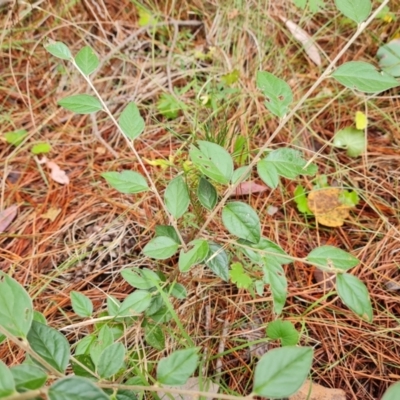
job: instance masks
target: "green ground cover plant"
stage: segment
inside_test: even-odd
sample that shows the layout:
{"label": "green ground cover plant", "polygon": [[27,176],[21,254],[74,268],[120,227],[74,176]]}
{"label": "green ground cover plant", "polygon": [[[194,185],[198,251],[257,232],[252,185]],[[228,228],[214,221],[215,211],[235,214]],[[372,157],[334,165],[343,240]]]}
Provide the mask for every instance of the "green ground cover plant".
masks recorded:
{"label": "green ground cover plant", "polygon": [[[76,114],[105,113],[123,138],[140,166],[135,172],[129,169],[103,172],[102,177],[111,187],[124,194],[134,196],[150,192],[155,196],[168,224],[155,226],[153,237],[142,247],[142,255],[161,262],[176,256],[176,270],[170,276],[147,267],[129,267],[121,271],[122,277],[134,290],[121,301],[106,293],[107,310],[97,317],[92,301],[78,290],[70,293],[73,312],[93,327],[93,332],[72,346],[60,331],[50,326],[42,314],[34,311],[32,299],[22,285],[2,272],[0,287],[0,331],[2,339],[13,343],[26,353],[26,360],[20,365],[9,367],[0,360],[0,397],[9,400],[47,397],[52,400],[115,399],[137,398],[148,392],[155,393],[185,394],[185,390],[169,388],[184,385],[192,375],[202,376],[202,350],[183,327],[171,300],[185,300],[189,289],[176,281],[176,273],[189,274],[199,265],[204,265],[218,278],[250,293],[255,298],[262,297],[267,286],[272,298],[271,308],[277,319],[268,325],[265,336],[271,340],[280,340],[281,347],[270,350],[256,362],[251,392],[247,397],[283,398],[294,394],[303,384],[310,372],[314,354],[313,346],[299,346],[299,333],[291,322],[280,319],[288,297],[288,283],[284,266],[300,261],[336,278],[334,291],[344,304],[360,319],[371,323],[375,316],[367,286],[352,271],[361,261],[349,252],[328,244],[313,248],[306,257],[289,254],[277,243],[263,236],[262,222],[256,209],[244,201],[231,199],[232,194],[254,174],[272,191],[280,190],[282,179],[292,181],[297,187],[295,194],[299,212],[307,216],[317,215],[307,201],[304,179],[314,179],[316,190],[330,188],[322,170],[301,151],[287,146],[274,149],[270,144],[325,79],[332,79],[352,91],[375,94],[400,86],[394,76],[363,61],[350,61],[337,65],[341,57],[386,5],[386,0],[373,11],[370,0],[335,0],[337,9],[356,24],[356,32],[301,99],[296,102],[290,85],[278,76],[261,70],[253,77],[256,87],[265,98],[265,107],[277,121],[276,129],[260,149],[244,158],[239,155],[245,147],[244,141],[237,140],[236,151],[230,153],[222,141],[191,139],[184,144],[187,155],[184,164],[172,163],[165,185],[154,179],[135,144],[147,125],[135,102],[129,102],[118,115],[114,115],[92,81],[91,76],[102,64],[91,46],[84,46],[75,54],[61,41],[50,41],[44,45],[48,53],[76,69],[88,85],[90,91],[56,99],[59,106]],[[135,367],[135,357],[143,357],[139,349],[134,356],[122,340],[123,331],[138,324],[144,328],[146,342],[155,349],[163,350],[166,346],[165,328],[171,320],[177,325],[182,336],[178,341],[181,347],[150,366],[151,382],[144,378],[144,373]],[[363,130],[365,126],[358,115],[356,126],[338,131],[333,139],[332,146],[346,150],[349,157],[359,157],[366,145]],[[168,119],[177,118],[180,112],[191,112],[177,97],[182,92],[163,96],[157,106],[160,113]],[[345,207],[354,207],[359,201],[356,188],[346,188],[337,201]],[[212,102],[207,98],[203,99],[215,111],[222,98],[235,93],[218,86]],[[6,140],[12,146],[21,146],[27,133],[19,130],[7,133]],[[400,383],[394,383],[385,393],[383,400],[400,398]],[[222,235],[211,228],[214,218],[220,218],[225,231]],[[50,151],[43,143],[39,149],[31,148],[34,155]],[[232,399],[238,397],[228,393],[220,393],[217,398]],[[316,12],[321,2],[309,3],[310,10]],[[189,214],[198,215],[195,222],[184,218]],[[306,7],[305,3],[297,1],[298,7]],[[231,82],[237,79],[233,76],[225,78]]]}

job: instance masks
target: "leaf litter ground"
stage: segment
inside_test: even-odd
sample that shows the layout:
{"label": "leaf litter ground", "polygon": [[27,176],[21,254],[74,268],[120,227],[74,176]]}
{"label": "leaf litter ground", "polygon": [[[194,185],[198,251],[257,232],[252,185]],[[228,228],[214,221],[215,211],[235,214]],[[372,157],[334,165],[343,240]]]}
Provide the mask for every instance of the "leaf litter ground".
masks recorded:
{"label": "leaf litter ground", "polygon": [[[148,3],[148,9],[163,22],[171,18],[182,23],[166,24],[155,35],[148,29],[139,28],[139,11],[128,0],[117,3],[89,1],[73,5],[19,6],[1,8],[3,32],[1,52],[2,72],[0,94],[2,132],[26,129],[29,137],[16,149],[0,137],[1,188],[0,211],[18,204],[18,215],[0,235],[0,269],[11,274],[28,289],[37,310],[42,311],[51,325],[63,330],[71,344],[90,332],[90,326],[67,328],[82,320],[72,312],[69,293],[76,290],[89,296],[98,312],[105,307],[105,292],[123,300],[133,289],[119,276],[122,268],[135,266],[161,270],[164,274],[175,276],[188,290],[188,299],[176,303],[177,315],[194,342],[208,351],[207,374],[225,388],[242,395],[250,392],[256,358],[279,343],[247,345],[265,336],[265,326],[274,319],[268,290],[263,298],[252,298],[247,291],[223,282],[201,265],[188,274],[177,274],[177,259],[162,264],[148,259],[140,252],[152,237],[156,224],[166,224],[156,200],[150,192],[133,196],[118,194],[101,177],[102,173],[124,169],[141,172],[138,164],[105,115],[77,116],[56,106],[61,98],[86,91],[86,85],[68,65],[50,58],[43,47],[46,38],[65,42],[75,54],[88,43],[104,61],[94,80],[96,87],[116,114],[131,100],[137,104],[146,122],[145,132],[135,144],[140,155],[151,161],[173,159],[178,164],[187,160],[187,149],[193,139],[213,140],[231,149],[239,132],[253,150],[261,147],[276,125],[255,88],[255,77],[259,66],[285,80],[293,90],[296,102],[321,73],[282,22],[282,17],[298,23],[332,59],[356,28],[336,18],[330,9],[311,18],[305,13],[300,24],[298,10],[289,2],[258,4],[236,9],[228,2],[181,2],[173,10],[167,2]],[[310,266],[297,261],[286,268],[289,294],[283,316],[301,330],[301,344],[315,347],[312,380],[326,387],[343,389],[349,399],[379,399],[391,382],[400,380],[399,289],[399,221],[400,133],[397,121],[397,99],[390,91],[368,103],[368,154],[354,159],[328,145],[334,132],[351,124],[356,111],[364,111],[364,100],[328,80],[278,136],[273,147],[294,146],[310,158],[318,152],[316,162],[333,186],[356,188],[362,199],[342,228],[326,228],[298,213],[293,195],[297,183],[284,179],[279,189],[237,197],[248,202],[261,215],[263,236],[278,243],[288,253],[301,259],[317,246],[332,245],[350,252],[362,261],[352,272],[368,286],[374,309],[374,321],[370,324],[359,320],[334,296],[324,297],[328,286]],[[378,46],[395,35],[395,25],[377,20],[356,42],[343,61],[374,59]],[[162,93],[171,94],[173,87],[181,88],[190,85],[180,96],[186,107],[175,120],[166,120],[155,106]],[[46,170],[31,153],[31,146],[45,141],[52,145],[47,158],[67,174],[70,183],[65,185],[53,181]],[[240,94],[222,94],[211,77],[228,73],[234,68],[240,72]],[[0,358],[10,365],[23,361],[23,354],[17,349],[1,345]],[[125,334],[128,345],[137,350],[146,346],[140,326]],[[161,188],[168,184],[168,169],[149,165],[149,172]],[[168,349],[179,348],[179,329],[172,324],[166,328]],[[216,110],[207,109],[197,99],[203,94],[219,99]],[[147,361],[157,361],[164,354],[146,347]],[[221,221],[215,220],[211,226],[217,237],[224,237]],[[198,222],[195,215],[184,219],[189,242],[191,225]],[[312,184],[306,177],[302,182],[309,190]],[[278,208],[271,216],[268,210],[271,205]],[[50,210],[61,210],[48,219]],[[72,21],[72,25],[62,25],[60,21]],[[177,28],[178,40],[173,40]]]}

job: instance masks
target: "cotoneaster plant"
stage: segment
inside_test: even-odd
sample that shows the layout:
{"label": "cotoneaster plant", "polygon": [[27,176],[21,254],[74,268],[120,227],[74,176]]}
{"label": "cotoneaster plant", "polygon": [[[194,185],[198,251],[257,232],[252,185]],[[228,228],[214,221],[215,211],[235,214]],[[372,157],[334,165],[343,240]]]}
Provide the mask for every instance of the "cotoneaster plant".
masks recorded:
{"label": "cotoneaster plant", "polygon": [[[117,118],[113,115],[91,81],[90,76],[101,63],[91,47],[83,47],[74,57],[66,45],[60,42],[47,43],[46,48],[49,53],[72,64],[89,84],[93,94],[79,94],[60,99],[57,104],[77,114],[89,114],[101,111],[105,112],[123,136],[143,170],[143,174],[136,171],[105,172],[101,175],[113,187],[122,193],[131,194],[153,191],[170,224],[157,226],[153,239],[143,248],[144,255],[157,260],[165,260],[179,253],[177,269],[184,273],[203,263],[220,278],[263,295],[264,285],[269,285],[272,296],[274,314],[281,314],[287,298],[287,281],[282,266],[296,259],[336,275],[336,290],[343,303],[361,318],[372,322],[373,312],[367,287],[348,271],[359,264],[359,259],[331,245],[314,248],[303,260],[288,254],[277,244],[262,236],[260,219],[256,211],[245,202],[228,200],[241,182],[255,172],[273,190],[278,188],[281,177],[297,181],[302,175],[316,176],[318,168],[304,158],[302,152],[289,148],[270,149],[272,141],[289,120],[324,79],[334,79],[352,90],[368,93],[376,93],[398,86],[397,80],[366,62],[352,61],[336,67],[336,63],[365,28],[388,2],[384,1],[371,15],[371,2],[367,0],[336,0],[335,4],[344,15],[358,24],[357,31],[302,99],[293,107],[293,94],[287,82],[266,71],[258,71],[256,78],[257,86],[266,98],[265,107],[280,120],[277,129],[248,165],[235,169],[233,157],[223,146],[207,141],[197,141],[189,145],[188,156],[193,168],[191,180],[187,179],[187,171],[174,170],[175,175],[165,187],[157,187],[135,147],[135,141],[146,128],[136,104],[130,102]],[[180,322],[169,299],[173,297],[183,300],[187,295],[185,287],[148,268],[128,268],[121,271],[122,276],[135,290],[121,302],[107,295],[107,312],[94,319],[92,302],[81,293],[71,292],[73,311],[94,327],[93,332],[72,347],[61,332],[47,325],[43,315],[34,311],[31,298],[23,287],[9,276],[2,274],[0,285],[0,333],[25,351],[27,356],[25,363],[10,368],[0,361],[0,397],[7,400],[37,398],[44,395],[53,400],[113,399],[134,398],[137,391],[184,393],[180,390],[162,386],[181,386],[199,369],[202,349],[195,346],[190,336],[183,332],[186,347],[160,360],[155,368],[153,384],[149,385],[139,370],[129,378],[124,373],[133,361],[127,358],[128,350],[120,339],[124,328],[140,323],[145,330],[145,340],[157,349],[165,349],[165,337],[159,325],[172,319],[180,326]],[[267,330],[267,337],[281,340],[282,347],[267,352],[256,364],[252,393],[246,399],[256,396],[279,398],[290,396],[299,389],[309,374],[313,358],[313,348],[297,346],[298,333],[290,323],[275,321]],[[180,220],[192,207],[192,198],[204,208],[206,218],[187,244],[180,229]],[[207,237],[209,223],[218,216],[233,239],[228,249],[216,236],[211,242]],[[400,382],[391,386],[382,399],[389,400],[400,397]],[[235,399],[233,395],[217,394],[220,399]],[[232,255],[237,255],[242,262],[231,263]],[[256,270],[262,279],[254,279],[251,273]],[[67,368],[71,365],[73,373]]]}

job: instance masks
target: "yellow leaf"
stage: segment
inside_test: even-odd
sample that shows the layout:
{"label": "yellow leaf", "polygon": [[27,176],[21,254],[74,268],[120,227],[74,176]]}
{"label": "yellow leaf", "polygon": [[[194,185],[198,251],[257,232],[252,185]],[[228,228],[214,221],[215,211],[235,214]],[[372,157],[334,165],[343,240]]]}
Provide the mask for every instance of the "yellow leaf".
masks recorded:
{"label": "yellow leaf", "polygon": [[362,112],[361,111],[357,111],[355,117],[356,129],[360,130],[364,130],[367,126],[368,122],[366,115]]}
{"label": "yellow leaf", "polygon": [[166,169],[167,167],[174,166],[172,165],[174,164],[169,161],[162,159],[148,160],[150,159],[143,158],[146,163],[153,166],[159,166],[163,169]]}
{"label": "yellow leaf", "polygon": [[340,195],[342,191],[340,188],[330,187],[311,191],[308,196],[307,201],[307,205],[314,215],[319,224],[330,227],[339,227],[343,225],[345,219],[348,218],[351,207],[342,203],[340,200]]}
{"label": "yellow leaf", "polygon": [[41,217],[45,219],[49,219],[50,221],[54,222],[54,221],[61,211],[61,208],[56,208],[50,207],[46,213],[41,215]]}

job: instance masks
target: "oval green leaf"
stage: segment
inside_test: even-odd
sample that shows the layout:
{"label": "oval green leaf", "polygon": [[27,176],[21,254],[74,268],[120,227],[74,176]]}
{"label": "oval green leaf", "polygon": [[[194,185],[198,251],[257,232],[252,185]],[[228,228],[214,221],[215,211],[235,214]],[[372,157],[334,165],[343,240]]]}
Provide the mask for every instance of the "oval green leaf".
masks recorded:
{"label": "oval green leaf", "polygon": [[351,127],[347,127],[335,133],[333,144],[335,147],[345,149],[347,150],[346,154],[350,157],[357,157],[361,155],[365,151],[366,147],[366,137],[364,131],[358,130]]}
{"label": "oval green leaf", "polygon": [[35,321],[33,321],[32,326],[27,337],[29,343],[32,349],[59,372],[64,373],[69,362],[70,353],[69,344],[65,336],[56,330],[48,326]]}
{"label": "oval green leaf", "polygon": [[181,272],[185,272],[189,271],[191,267],[203,261],[206,257],[209,251],[209,247],[208,243],[204,240],[199,239],[190,243],[194,245],[194,247],[185,253],[182,249],[179,257],[179,269]]}
{"label": "oval green leaf", "polygon": [[93,305],[90,299],[80,292],[72,291],[70,294],[72,306],[73,309],[76,314],[82,317],[89,317],[92,315],[93,309]]}
{"label": "oval green leaf", "polygon": [[342,271],[346,271],[358,265],[359,261],[357,258],[343,250],[337,248],[333,246],[326,245],[317,248],[311,251],[306,258],[306,260],[314,264],[318,268],[322,270],[327,271],[334,272],[333,269],[336,269]]}
{"label": "oval green leaf", "polygon": [[12,374],[15,382],[16,388],[19,391],[35,390],[41,388],[45,383],[48,377],[46,373],[40,368],[34,365],[22,364],[9,368]]}
{"label": "oval green leaf", "polygon": [[338,274],[336,278],[336,285],[339,296],[345,305],[346,305],[356,314],[368,322],[372,322],[373,318],[373,312],[370,298],[367,287],[356,277],[350,274],[345,273],[343,274]]}
{"label": "oval green leaf", "polygon": [[9,396],[14,393],[16,388],[13,376],[10,370],[3,361],[0,360],[0,398],[4,398]]}
{"label": "oval green leaf", "polygon": [[260,241],[261,233],[261,225],[257,213],[248,205],[242,202],[231,202],[226,204],[222,212],[222,220],[224,225],[230,233],[253,243],[257,243]]}
{"label": "oval green leaf", "polygon": [[257,87],[261,90],[263,94],[268,100],[264,103],[267,109],[275,115],[281,118],[288,113],[291,104],[293,100],[293,95],[290,86],[286,82],[270,73],[265,71],[258,71],[256,77]]}
{"label": "oval green leaf", "polygon": [[4,133],[4,137],[8,143],[13,145],[16,146],[20,145],[28,134],[27,130],[21,129],[19,130],[13,131]]}
{"label": "oval green leaf", "polygon": [[89,75],[93,72],[95,71],[99,64],[99,60],[97,56],[93,50],[90,46],[84,46],[78,53],[75,58],[75,62],[76,64],[83,73],[88,76]]}
{"label": "oval green leaf", "polygon": [[143,192],[149,189],[148,185],[144,177],[140,174],[134,171],[124,170],[121,172],[106,172],[101,174],[111,186],[117,190],[122,193],[131,194]]}
{"label": "oval green leaf", "polygon": [[359,61],[353,61],[341,65],[332,75],[333,78],[346,87],[352,89],[356,89],[362,92],[369,93],[378,93],[398,86],[399,82],[392,76],[384,72],[378,72],[373,65]]}
{"label": "oval green leaf", "polygon": [[103,350],[98,361],[97,368],[97,372],[101,378],[105,379],[113,376],[123,367],[124,363],[125,352],[125,348],[122,343],[117,342]]}
{"label": "oval green leaf", "polygon": [[145,125],[144,119],[141,116],[138,108],[134,102],[130,102],[125,108],[121,114],[119,120],[119,124],[122,131],[129,139],[133,140],[139,136],[144,131]]}
{"label": "oval green leaf", "polygon": [[165,204],[168,210],[174,218],[178,219],[187,211],[190,201],[187,185],[185,181],[182,176],[178,176],[171,180],[167,187],[165,192],[164,197]]}
{"label": "oval green leaf", "polygon": [[281,314],[286,301],[287,293],[287,281],[284,270],[280,264],[274,260],[270,260],[264,259],[263,271],[264,275],[264,282],[270,285],[273,301],[274,311],[277,315]]}
{"label": "oval green leaf", "polygon": [[21,338],[25,338],[30,329],[33,318],[33,306],[32,301],[25,289],[15,280],[4,273],[0,272],[0,278],[4,279],[0,283],[0,325],[12,334]]}
{"label": "oval green leaf", "polygon": [[209,252],[206,258],[205,263],[210,270],[224,281],[226,282],[229,281],[229,263],[230,261],[228,255],[221,245],[214,243],[209,243]]}
{"label": "oval green leaf", "polygon": [[109,396],[106,395],[101,389],[96,386],[96,384],[85,378],[72,376],[57,381],[51,385],[48,391],[48,396],[50,400],[86,400],[90,399],[103,400],[109,400]]}
{"label": "oval green leaf", "polygon": [[191,146],[189,151],[190,157],[193,163],[203,174],[217,182],[223,184],[227,184],[229,183],[233,173],[233,162],[229,153],[222,147],[214,143],[203,141],[198,141],[198,143],[200,150],[193,146]]}
{"label": "oval green leaf", "polygon": [[278,186],[279,182],[279,177],[278,172],[274,166],[274,164],[267,161],[268,160],[262,159],[264,160],[260,160],[257,164],[257,170],[258,174],[263,182],[271,188],[274,189]]}
{"label": "oval green leaf", "polygon": [[152,296],[150,292],[143,290],[137,290],[129,295],[122,303],[120,308],[119,308],[117,316],[122,317],[120,316],[127,317],[144,312],[150,305],[152,300]]}
{"label": "oval green leaf", "polygon": [[157,381],[162,384],[174,386],[184,385],[192,374],[195,372],[199,361],[199,357],[198,353],[199,349],[198,347],[175,351],[169,356],[160,360],[157,367]]}
{"label": "oval green leaf", "polygon": [[135,267],[131,269],[123,269],[121,272],[122,277],[133,287],[144,290],[149,289],[156,287],[158,282],[160,281],[160,277],[153,271],[149,269],[145,268],[142,269]]}
{"label": "oval green leaf", "polygon": [[200,202],[206,209],[211,210],[214,208],[217,202],[218,197],[217,192],[215,188],[208,180],[203,177],[201,177],[199,183],[199,185],[197,191],[197,195]]}
{"label": "oval green leaf", "polygon": [[282,348],[278,348],[271,350],[263,356],[262,356],[255,369],[254,384],[253,390],[257,395],[270,398],[279,398],[288,397],[296,392],[302,385],[306,379],[311,367],[313,356],[313,349],[309,347],[301,347],[287,346]]}
{"label": "oval green leaf", "polygon": [[271,339],[277,339],[281,340],[282,346],[289,346],[296,345],[299,339],[299,332],[295,328],[293,324],[289,321],[275,320],[268,324],[266,332],[267,336]]}
{"label": "oval green leaf", "polygon": [[46,51],[58,58],[66,60],[70,60],[73,58],[69,49],[64,43],[60,42],[55,42],[45,45],[45,47]]}
{"label": "oval green leaf", "polygon": [[340,12],[348,18],[354,21],[358,24],[366,20],[370,14],[372,6],[370,0],[335,0],[335,3]]}
{"label": "oval green leaf", "polygon": [[382,400],[396,400],[400,399],[400,382],[398,382],[393,384],[387,389],[382,398]]}
{"label": "oval green leaf", "polygon": [[154,259],[161,259],[161,260],[169,258],[176,253],[179,245],[172,239],[168,237],[162,236],[158,236],[150,241],[143,249],[143,252],[145,255]]}
{"label": "oval green leaf", "polygon": [[85,94],[80,94],[78,95],[74,95],[66,97],[58,101],[59,105],[66,109],[74,112],[78,114],[88,114],[96,112],[102,110],[102,106],[98,99],[92,96]]}
{"label": "oval green leaf", "polygon": [[164,350],[165,346],[165,339],[164,334],[160,326],[155,324],[147,323],[145,327],[145,341],[151,346],[157,350],[161,351]]}

